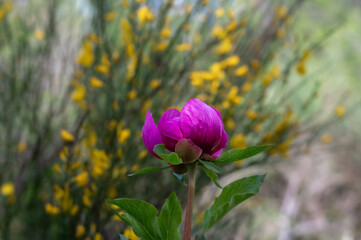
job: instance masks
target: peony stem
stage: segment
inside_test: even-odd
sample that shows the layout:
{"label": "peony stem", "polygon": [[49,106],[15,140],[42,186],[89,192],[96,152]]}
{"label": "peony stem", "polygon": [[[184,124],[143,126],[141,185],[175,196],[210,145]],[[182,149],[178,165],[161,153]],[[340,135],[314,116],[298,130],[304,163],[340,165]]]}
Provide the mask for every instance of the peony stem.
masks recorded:
{"label": "peony stem", "polygon": [[196,164],[190,164],[188,168],[188,185],[187,202],[184,231],[183,240],[191,240],[191,232],[192,223],[193,203],[195,190],[196,172]]}

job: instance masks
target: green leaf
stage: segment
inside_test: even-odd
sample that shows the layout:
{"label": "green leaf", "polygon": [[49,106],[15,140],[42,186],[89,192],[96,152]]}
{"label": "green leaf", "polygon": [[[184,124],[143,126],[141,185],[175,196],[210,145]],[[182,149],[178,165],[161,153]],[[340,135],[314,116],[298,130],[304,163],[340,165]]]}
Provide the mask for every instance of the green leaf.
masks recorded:
{"label": "green leaf", "polygon": [[171,152],[166,149],[165,148],[164,144],[159,144],[155,146],[153,150],[159,157],[167,162],[172,164],[173,165],[177,165],[182,163],[181,159],[179,157],[175,152]]}
{"label": "green leaf", "polygon": [[214,171],[215,173],[220,174],[222,173],[222,171],[219,167],[214,164],[214,163],[201,160],[198,161],[205,167]]}
{"label": "green leaf", "polygon": [[273,146],[274,145],[265,145],[263,146],[254,146],[248,147],[244,149],[232,149],[222,154],[221,155],[214,163],[220,164],[224,164],[232,162],[241,160],[246,158],[251,157],[260,153]]}
{"label": "green leaf", "polygon": [[121,219],[126,222],[132,227],[135,234],[139,237],[149,240],[160,240],[160,227],[159,229],[157,214],[158,212],[156,208],[150,204],[144,201],[131,199],[122,198],[124,199],[116,199],[107,202],[117,206],[127,213],[120,215]]}
{"label": "green leaf", "polygon": [[219,197],[216,198],[213,204],[210,208],[206,210],[203,220],[202,225],[202,230],[205,231],[209,230],[210,228],[220,220],[231,210],[236,206],[242,202],[258,193],[264,179],[266,175],[257,175],[238,180],[226,186],[222,191]]}
{"label": "green leaf", "polygon": [[202,169],[204,170],[206,174],[212,181],[217,187],[221,188],[223,187],[219,184],[218,179],[218,175],[211,169],[206,166],[200,161],[203,167]]}
{"label": "green leaf", "polygon": [[131,240],[127,238],[123,235],[121,233],[120,235],[119,233],[120,237],[120,240]]}
{"label": "green leaf", "polygon": [[143,174],[153,172],[159,171],[169,168],[169,166],[165,167],[160,167],[162,168],[156,167],[152,167],[141,169],[135,173],[129,174],[127,175],[130,176],[134,176]]}
{"label": "green leaf", "polygon": [[167,200],[163,206],[160,213],[159,220],[158,219],[160,230],[161,230],[162,240],[180,240],[181,238],[181,234],[179,228],[179,226],[182,221],[182,209],[179,201],[175,193],[173,192]]}

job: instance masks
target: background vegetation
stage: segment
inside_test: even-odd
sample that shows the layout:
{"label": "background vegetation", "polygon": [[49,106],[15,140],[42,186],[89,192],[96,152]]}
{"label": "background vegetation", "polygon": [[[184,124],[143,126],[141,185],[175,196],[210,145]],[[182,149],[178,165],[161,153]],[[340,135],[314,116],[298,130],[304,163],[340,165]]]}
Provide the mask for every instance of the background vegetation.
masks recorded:
{"label": "background vegetation", "polygon": [[[0,2],[0,239],[117,239],[120,231],[133,240],[132,231],[116,218],[104,200],[119,197],[130,197],[146,200],[159,207],[174,188],[184,205],[186,190],[170,172],[131,177],[126,176],[141,167],[163,165],[147,152],[141,140],[141,131],[146,111],[150,110],[157,121],[162,113],[170,107],[180,108],[188,99],[196,97],[215,107],[221,112],[228,136],[228,147],[242,148],[247,146],[274,143],[275,147],[265,154],[224,169],[225,175],[221,182],[229,182],[236,176],[267,172],[267,179],[260,195],[235,211],[209,235],[209,239],[360,239],[360,187],[358,174],[360,167],[359,89],[360,57],[360,3],[356,1],[240,1],[137,1],[94,0],[90,1],[38,0]],[[207,208],[218,192],[199,172],[198,188],[203,192],[196,204],[198,210]],[[203,216],[195,214],[199,223]]]}

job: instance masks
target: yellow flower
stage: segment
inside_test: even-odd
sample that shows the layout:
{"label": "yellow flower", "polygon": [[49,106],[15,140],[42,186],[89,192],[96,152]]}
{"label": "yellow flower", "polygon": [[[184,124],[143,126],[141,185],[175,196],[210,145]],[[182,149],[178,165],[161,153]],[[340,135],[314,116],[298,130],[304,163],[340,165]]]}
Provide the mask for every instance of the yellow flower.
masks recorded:
{"label": "yellow flower", "polygon": [[204,216],[204,212],[202,212],[198,214],[195,220],[195,223],[199,226],[201,226]]}
{"label": "yellow flower", "polygon": [[332,136],[328,134],[326,134],[322,136],[321,139],[322,143],[326,144],[331,142],[332,140]]}
{"label": "yellow flower", "polygon": [[112,104],[112,108],[115,110],[119,110],[119,105],[115,100]]}
{"label": "yellow flower", "polygon": [[72,134],[67,131],[63,129],[60,133],[62,138],[63,138],[63,140],[67,142],[71,142],[74,141],[74,138]]}
{"label": "yellow flower", "polygon": [[276,34],[277,38],[281,38],[285,36],[286,34],[286,30],[283,28],[278,28],[276,32]]}
{"label": "yellow flower", "polygon": [[204,82],[203,79],[199,78],[192,78],[191,80],[191,84],[195,87],[199,87],[199,88],[203,86]]}
{"label": "yellow flower", "polygon": [[270,75],[266,75],[263,79],[262,84],[266,87],[270,85],[272,81],[272,79]]}
{"label": "yellow flower", "polygon": [[85,86],[81,84],[77,84],[75,87],[74,91],[72,93],[71,97],[73,101],[78,102],[82,101],[85,98],[86,94],[86,90]]}
{"label": "yellow flower", "polygon": [[77,62],[85,67],[87,67],[91,66],[94,61],[93,48],[92,42],[89,40],[88,40],[84,42],[79,54],[77,58]]}
{"label": "yellow flower", "polygon": [[243,163],[243,160],[239,160],[239,161],[234,162],[234,165],[238,168],[242,167]]}
{"label": "yellow flower", "polygon": [[134,44],[130,43],[126,44],[126,53],[128,57],[130,57],[134,56],[135,52],[135,48]]}
{"label": "yellow flower", "polygon": [[132,172],[137,172],[140,168],[141,167],[137,164],[136,164],[132,166],[131,169]]}
{"label": "yellow flower", "polygon": [[144,6],[143,6],[138,10],[137,14],[138,20],[140,24],[140,25],[144,25],[145,22],[149,21],[153,21],[154,17],[152,13],[148,7]]}
{"label": "yellow flower", "polygon": [[101,234],[100,233],[96,233],[94,237],[94,240],[103,240],[103,238]]}
{"label": "yellow flower", "polygon": [[112,59],[115,63],[116,62],[120,59],[120,52],[117,50],[115,50],[112,55]]}
{"label": "yellow flower", "polygon": [[234,136],[231,140],[231,147],[234,148],[242,148],[242,149],[247,147],[247,143],[245,135],[242,134],[238,134]]}
{"label": "yellow flower", "polygon": [[104,74],[108,74],[110,70],[109,66],[103,64],[95,66],[95,70],[100,73]]}
{"label": "yellow flower", "polygon": [[[193,80],[194,79],[200,79],[208,81],[210,81],[214,80],[214,75],[212,73],[205,71],[195,71],[190,74],[190,78]],[[214,67],[213,70],[215,71]],[[221,72],[221,69],[220,70]]]}
{"label": "yellow flower", "polygon": [[279,68],[280,68],[280,67],[277,63],[272,69],[270,73],[273,78],[280,78],[281,76]]}
{"label": "yellow flower", "polygon": [[241,77],[245,75],[245,73],[246,75],[249,69],[247,65],[242,65],[242,66],[236,69],[235,74],[237,76]]}
{"label": "yellow flower", "polygon": [[128,94],[128,98],[131,100],[135,98],[136,98],[137,94],[137,91],[135,90],[131,90]]}
{"label": "yellow flower", "polygon": [[297,65],[297,72],[302,76],[306,74],[307,73],[305,65],[305,62],[304,61],[300,61]]}
{"label": "yellow flower", "polygon": [[115,19],[116,15],[115,11],[110,11],[112,12],[107,12],[109,13],[105,14],[104,19],[107,21],[111,21]]}
{"label": "yellow flower", "polygon": [[82,198],[82,202],[85,206],[90,207],[91,206],[91,202],[90,197],[89,195],[84,194]]}
{"label": "yellow flower", "polygon": [[232,20],[234,20],[235,17],[233,11],[229,9],[227,9],[227,13],[228,17]]}
{"label": "yellow flower", "polygon": [[117,193],[116,189],[114,188],[116,187],[113,187],[109,188],[107,195],[109,199],[110,197],[112,199],[116,197]]}
{"label": "yellow flower", "polygon": [[215,37],[219,38],[220,39],[224,38],[227,34],[227,33],[222,27],[218,26],[214,26],[212,29],[212,36]]}
{"label": "yellow flower", "polygon": [[168,42],[162,42],[158,44],[155,46],[155,51],[159,51],[160,52],[166,49],[168,45]]}
{"label": "yellow flower", "polygon": [[287,8],[283,6],[281,6],[277,8],[276,11],[276,15],[278,19],[283,19],[287,16],[288,12],[287,13]]}
{"label": "yellow flower", "polygon": [[74,181],[77,183],[79,187],[83,187],[87,185],[89,181],[89,176],[88,172],[84,171],[83,172],[73,178],[73,182]]}
{"label": "yellow flower", "polygon": [[251,119],[253,120],[257,118],[258,114],[254,111],[249,109],[249,110],[246,111],[246,116]]}
{"label": "yellow flower", "polygon": [[90,77],[90,82],[91,86],[96,87],[94,88],[99,88],[103,87],[103,82],[98,79],[99,78],[94,77]]}
{"label": "yellow flower", "polygon": [[215,12],[215,16],[218,18],[222,17],[224,14],[224,9],[222,8],[218,8]]}
{"label": "yellow flower", "polygon": [[94,33],[90,33],[88,37],[89,39],[90,40],[95,43],[99,43],[98,44],[102,42],[101,38],[99,37]]}
{"label": "yellow flower", "polygon": [[150,86],[153,90],[159,87],[161,83],[160,79],[155,79],[150,82]]}
{"label": "yellow flower", "polygon": [[14,188],[14,184],[11,182],[6,182],[2,184],[1,189],[1,194],[4,196],[8,197],[14,195],[15,190]]}
{"label": "yellow flower", "polygon": [[124,7],[128,7],[128,1],[126,0],[122,0],[122,6]]}
{"label": "yellow flower", "polygon": [[262,124],[256,124],[253,128],[254,131],[257,132],[261,131],[262,129]]}
{"label": "yellow flower", "polygon": [[146,157],[148,152],[146,150],[144,150],[142,151],[138,154],[138,156],[141,160],[142,159]]}
{"label": "yellow flower", "polygon": [[134,76],[137,64],[137,60],[138,61],[136,56],[132,56],[127,66],[127,71],[126,80],[128,81]]}
{"label": "yellow flower", "polygon": [[53,168],[56,173],[61,173],[61,169],[59,164],[55,163],[53,167]]}
{"label": "yellow flower", "polygon": [[25,150],[26,152],[27,146],[26,142],[20,141],[22,142],[19,142],[17,146],[17,150],[19,153],[23,153]]}
{"label": "yellow flower", "polygon": [[123,235],[127,238],[131,240],[139,240],[139,239],[135,234],[132,228],[129,227],[125,229],[123,233]]}
{"label": "yellow flower", "polygon": [[60,209],[57,207],[49,203],[48,202],[45,206],[45,212],[50,215],[56,215],[60,213]]}
{"label": "yellow flower", "polygon": [[80,237],[84,236],[85,232],[86,231],[84,226],[80,224],[79,223],[76,227],[76,232],[75,234],[76,238],[82,238]]}
{"label": "yellow flower", "polygon": [[38,29],[34,31],[34,37],[39,40],[43,40],[45,37],[45,36],[44,32]]}
{"label": "yellow flower", "polygon": [[246,81],[242,87],[242,92],[246,93],[247,92],[251,89],[252,85],[248,80],[247,83]]}
{"label": "yellow flower", "polygon": [[10,1],[5,1],[2,5],[0,9],[0,22],[8,12],[12,9],[13,5],[14,4]]}
{"label": "yellow flower", "polygon": [[[222,65],[220,63],[216,62],[211,65],[209,69],[210,69],[211,74],[212,74],[214,79],[223,79],[225,77],[225,73],[222,69]],[[213,81],[213,83],[215,82],[217,81]]]}
{"label": "yellow flower", "polygon": [[72,216],[76,215],[79,209],[79,206],[77,205],[73,205],[70,211],[70,215]]}
{"label": "yellow flower", "polygon": [[118,149],[117,152],[117,157],[120,158],[123,156],[123,152],[122,149]]}
{"label": "yellow flower", "polygon": [[163,28],[161,32],[160,33],[160,37],[163,38],[168,38],[171,34],[171,28],[167,27],[168,28]]}
{"label": "yellow flower", "polygon": [[231,21],[227,27],[226,28],[228,33],[229,33],[235,30],[237,26],[237,22],[235,21]]}
{"label": "yellow flower", "polygon": [[59,156],[61,160],[65,160],[68,155],[69,151],[68,152],[68,147],[64,147],[59,154]]}
{"label": "yellow flower", "polygon": [[118,133],[118,141],[119,143],[123,143],[127,141],[129,138],[131,134],[131,131],[128,129],[124,129],[119,132]]}
{"label": "yellow flower", "polygon": [[256,59],[255,59],[251,61],[251,64],[252,68],[257,69],[261,67],[261,63]]}
{"label": "yellow flower", "polygon": [[237,105],[242,103],[243,99],[242,97],[237,95],[238,93],[238,87],[236,86],[232,86],[229,91],[227,97],[227,101],[223,103],[223,105],[226,109],[227,108],[229,107],[229,103],[233,103],[233,104]]}
{"label": "yellow flower", "polygon": [[225,54],[231,51],[233,46],[232,45],[230,38],[225,38],[225,39],[221,41],[221,43],[216,46],[215,51],[216,53],[220,55]]}
{"label": "yellow flower", "polygon": [[335,110],[335,114],[337,117],[341,117],[344,116],[345,112],[345,110],[344,106],[340,105],[336,107]]}
{"label": "yellow flower", "polygon": [[240,58],[236,55],[232,55],[234,56],[231,56],[222,61],[221,64],[223,68],[228,67],[233,67],[237,65],[238,65],[239,61],[240,63]]}
{"label": "yellow flower", "polygon": [[227,119],[225,122],[225,127],[229,130],[233,130],[235,127],[235,122],[231,119]]}
{"label": "yellow flower", "polygon": [[190,51],[192,48],[192,44],[186,43],[182,43],[184,44],[179,44],[176,46],[176,50],[179,52]]}

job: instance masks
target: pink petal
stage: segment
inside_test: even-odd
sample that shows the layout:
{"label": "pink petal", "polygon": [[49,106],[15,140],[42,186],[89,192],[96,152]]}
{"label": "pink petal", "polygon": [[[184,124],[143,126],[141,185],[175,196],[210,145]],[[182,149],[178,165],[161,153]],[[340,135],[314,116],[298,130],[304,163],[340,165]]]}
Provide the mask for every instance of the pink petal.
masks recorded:
{"label": "pink petal", "polygon": [[142,129],[142,135],[143,141],[148,151],[154,156],[158,158],[159,158],[153,151],[154,146],[158,144],[162,144],[163,143],[161,137],[161,136],[155,123],[152,117],[152,112],[151,114],[148,110],[147,112],[144,125]]}
{"label": "pink petal", "polygon": [[184,138],[191,139],[193,143],[200,147],[204,153],[209,153],[213,151],[218,146],[221,141],[223,130],[224,130],[223,125],[219,112],[214,109],[198,99],[191,99],[186,103],[181,112],[181,117],[180,123],[181,131],[183,132]]}
{"label": "pink petal", "polygon": [[183,134],[181,130],[179,125],[180,119],[179,117],[176,117],[165,121],[159,122],[158,127],[159,132],[161,136],[162,140],[165,145],[165,148],[169,150],[174,152],[175,150],[175,146],[179,140],[183,138]]}
{"label": "pink petal", "polygon": [[223,129],[222,133],[222,137],[220,143],[219,142],[218,146],[209,154],[215,157],[217,157],[221,154],[224,147],[226,146],[227,142],[227,135],[224,129]]}
{"label": "pink petal", "polygon": [[165,111],[163,115],[161,117],[158,123],[158,125],[164,122],[174,118],[176,117],[180,117],[180,112],[176,109],[170,109],[166,111]]}

